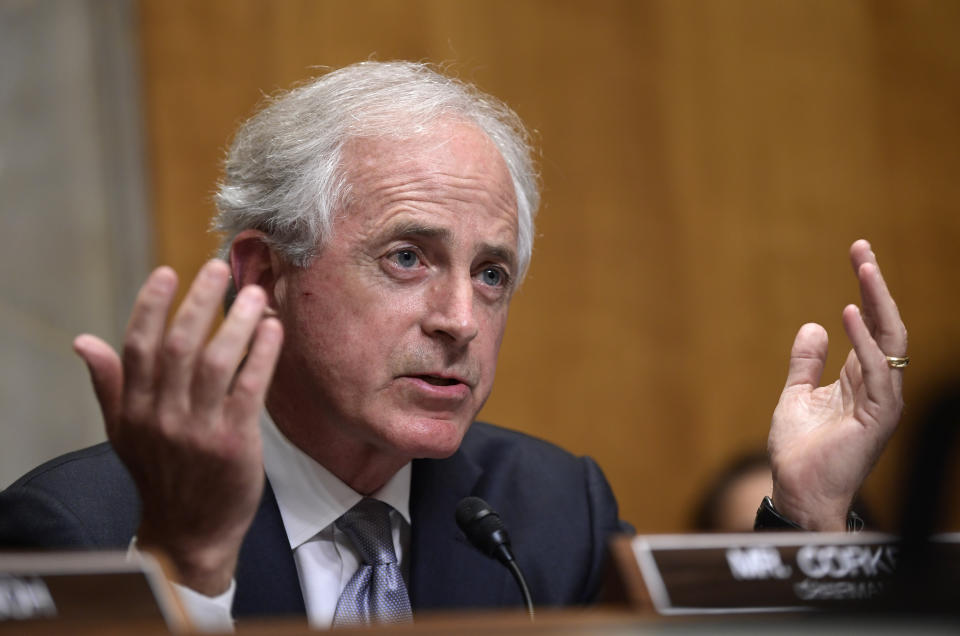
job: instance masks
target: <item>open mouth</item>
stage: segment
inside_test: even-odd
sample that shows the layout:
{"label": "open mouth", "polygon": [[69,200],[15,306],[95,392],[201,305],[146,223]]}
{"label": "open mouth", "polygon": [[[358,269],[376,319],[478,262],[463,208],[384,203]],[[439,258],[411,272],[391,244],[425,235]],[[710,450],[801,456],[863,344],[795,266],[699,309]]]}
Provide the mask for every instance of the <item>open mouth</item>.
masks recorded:
{"label": "open mouth", "polygon": [[437,386],[450,386],[460,384],[458,380],[451,378],[444,378],[436,376],[426,375],[415,376],[430,384]]}

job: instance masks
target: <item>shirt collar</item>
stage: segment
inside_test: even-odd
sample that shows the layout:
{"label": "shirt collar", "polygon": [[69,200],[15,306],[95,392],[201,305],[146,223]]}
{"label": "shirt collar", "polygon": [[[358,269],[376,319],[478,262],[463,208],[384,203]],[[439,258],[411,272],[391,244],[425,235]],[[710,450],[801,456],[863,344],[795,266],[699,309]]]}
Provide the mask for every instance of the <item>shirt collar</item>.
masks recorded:
{"label": "shirt collar", "polygon": [[[291,549],[295,549],[331,524],[365,497],[355,491],[287,439],[264,410],[260,419],[265,471],[276,498]],[[398,511],[406,522],[410,524],[409,501],[411,478],[411,464],[407,463],[380,489],[370,496],[388,504]]]}

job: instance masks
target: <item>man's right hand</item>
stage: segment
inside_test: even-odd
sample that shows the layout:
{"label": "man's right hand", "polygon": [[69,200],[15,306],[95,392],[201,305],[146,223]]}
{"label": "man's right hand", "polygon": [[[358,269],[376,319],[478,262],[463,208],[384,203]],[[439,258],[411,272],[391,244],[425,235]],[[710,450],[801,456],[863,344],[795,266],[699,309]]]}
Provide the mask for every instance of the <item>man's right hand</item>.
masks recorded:
{"label": "man's right hand", "polygon": [[263,318],[267,303],[265,292],[252,284],[242,288],[222,325],[208,342],[210,328],[220,308],[229,279],[229,267],[221,261],[210,261],[202,268],[168,327],[167,317],[177,286],[176,274],[169,267],[156,268],[139,291],[125,335],[122,358],[100,338],[86,334],[76,337],[73,348],[87,363],[105,422],[107,435],[137,484],[143,507],[137,545],[145,549],[158,548],[172,560],[180,575],[180,583],[211,597],[226,591],[233,576],[240,546],[260,502],[264,478],[258,420],[282,343],[282,327],[275,318]]}

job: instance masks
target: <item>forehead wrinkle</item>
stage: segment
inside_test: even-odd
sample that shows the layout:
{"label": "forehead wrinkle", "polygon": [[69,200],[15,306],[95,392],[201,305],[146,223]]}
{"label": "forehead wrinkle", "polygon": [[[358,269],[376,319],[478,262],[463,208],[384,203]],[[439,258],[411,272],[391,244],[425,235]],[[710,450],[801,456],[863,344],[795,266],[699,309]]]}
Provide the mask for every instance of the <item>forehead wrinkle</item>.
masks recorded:
{"label": "forehead wrinkle", "polygon": [[[480,193],[491,203],[493,208],[512,214],[514,221],[519,220],[516,187],[499,150],[484,132],[478,130],[486,141],[485,147],[471,154],[473,160],[463,167],[463,172],[452,173],[443,151],[453,142],[449,136],[431,134],[415,140],[397,140],[397,145],[382,146],[383,140],[354,139],[348,146],[347,156],[352,156],[352,168],[348,168],[356,185],[363,184],[363,198],[381,198],[390,204],[395,204],[407,194],[420,192],[427,195],[439,192],[448,200],[464,203],[476,203],[476,201],[455,194],[458,189],[462,192]],[[505,182],[506,188],[492,188],[483,186],[488,180]],[[383,168],[386,164],[400,170],[402,174],[385,174]],[[408,197],[410,203],[432,203],[417,197]],[[369,143],[375,148],[362,148]],[[460,123],[455,120],[449,123],[456,125]]]}
{"label": "forehead wrinkle", "polygon": [[510,187],[500,192],[493,192],[490,188],[480,185],[483,181],[473,176],[466,177],[446,172],[435,173],[438,178],[432,180],[438,189],[450,184],[438,183],[440,176],[455,182],[455,192],[447,198],[463,202],[470,202],[469,199],[458,197],[456,191],[480,192],[497,206],[516,213],[516,199],[512,181],[508,180]]}
{"label": "forehead wrinkle", "polygon": [[[345,153],[346,170],[351,176],[354,198],[350,206],[373,206],[383,212],[364,233],[371,237],[376,233],[381,239],[402,234],[438,236],[429,217],[447,208],[458,210],[460,216],[486,219],[483,224],[503,223],[503,227],[485,237],[477,236],[478,241],[486,239],[484,243],[475,243],[473,247],[477,254],[485,254],[515,268],[517,259],[518,211],[515,185],[498,149],[486,138],[486,144],[466,151],[459,147],[449,152],[454,138],[447,135],[431,133],[421,140],[398,140],[397,146],[378,140],[353,140]],[[404,221],[392,225],[406,213],[413,222],[404,227]],[[455,241],[452,233],[442,237],[445,242]],[[426,213],[428,218],[420,220],[420,213]],[[445,224],[441,220],[436,226],[442,228]]]}
{"label": "forehead wrinkle", "polygon": [[[460,190],[476,193],[481,193],[492,199],[491,188],[483,185],[484,181],[481,176],[475,175],[466,176],[435,170],[431,170],[411,178],[394,175],[379,180],[371,179],[373,188],[388,195],[400,194],[410,191],[421,191],[427,193],[433,193],[451,190],[455,191]],[[496,197],[498,198],[513,199],[509,195]],[[396,184],[389,184],[390,180],[397,180]]]}
{"label": "forehead wrinkle", "polygon": [[448,189],[440,187],[431,187],[423,188],[411,183],[404,183],[392,187],[380,189],[378,193],[368,195],[367,199],[380,199],[385,208],[407,208],[413,210],[425,210],[448,203],[464,204],[474,209],[483,208],[496,212],[498,216],[515,225],[517,221],[517,211],[512,197],[492,196],[488,189],[480,187],[473,189],[485,196],[479,201],[475,193],[473,197],[463,189]]}

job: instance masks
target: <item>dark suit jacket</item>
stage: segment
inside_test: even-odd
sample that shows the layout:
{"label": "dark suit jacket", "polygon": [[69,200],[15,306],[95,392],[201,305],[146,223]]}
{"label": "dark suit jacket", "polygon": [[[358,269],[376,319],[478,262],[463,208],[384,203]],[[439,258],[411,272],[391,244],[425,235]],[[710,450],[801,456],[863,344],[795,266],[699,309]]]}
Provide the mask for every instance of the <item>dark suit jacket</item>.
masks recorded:
{"label": "dark suit jacket", "polygon": [[[499,512],[511,536],[514,551],[537,605],[565,605],[590,603],[599,592],[609,535],[630,528],[618,520],[616,502],[602,472],[590,458],[578,458],[546,442],[487,424],[474,423],[456,454],[444,460],[416,460],[413,464],[411,494],[411,563],[409,593],[414,610],[514,606],[522,604],[522,597],[508,570],[470,545],[455,523],[454,511],[461,498],[472,495],[485,499]],[[133,481],[109,444],[104,443],[54,459],[30,472],[0,494],[0,548],[126,548],[139,523],[140,503]],[[242,546],[236,577],[235,616],[304,614],[304,606],[295,566],[272,489],[267,482],[261,505]]]}

